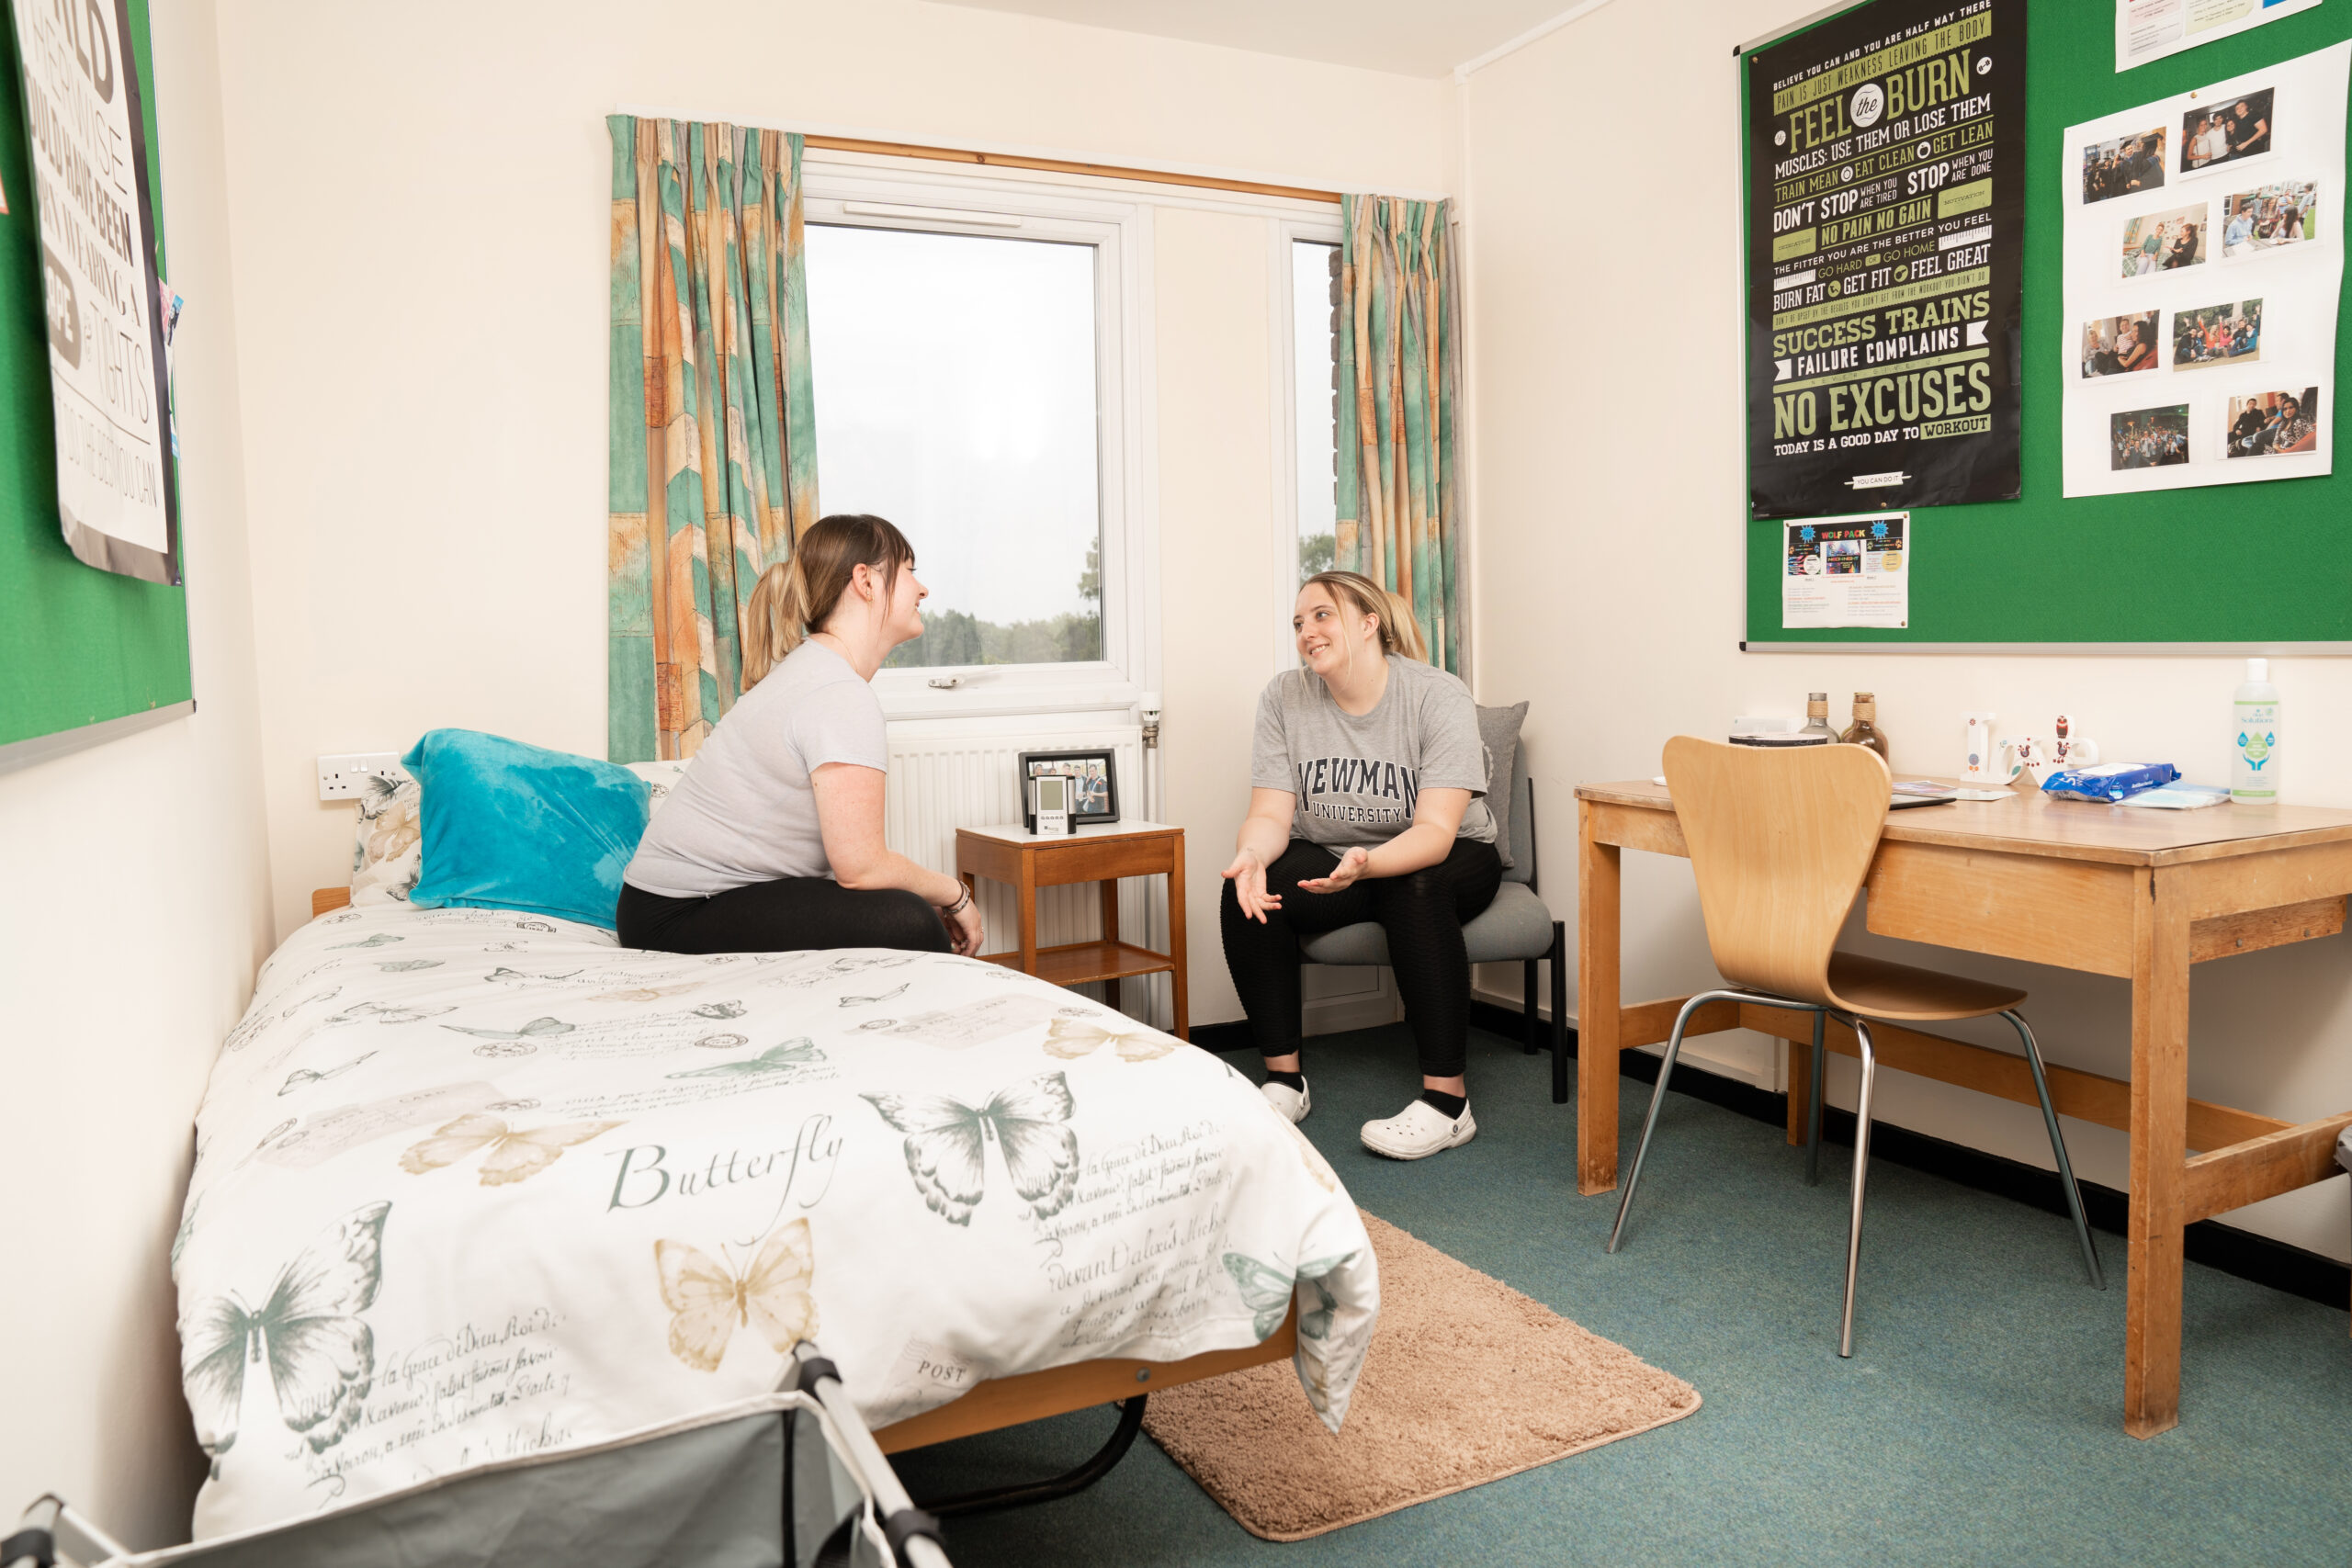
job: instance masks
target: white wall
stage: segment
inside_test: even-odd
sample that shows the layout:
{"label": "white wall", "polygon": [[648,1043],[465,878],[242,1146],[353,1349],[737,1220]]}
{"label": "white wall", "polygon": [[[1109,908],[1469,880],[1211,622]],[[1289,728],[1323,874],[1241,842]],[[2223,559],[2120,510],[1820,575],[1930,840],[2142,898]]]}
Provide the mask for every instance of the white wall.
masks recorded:
{"label": "white wall", "polygon": [[[800,0],[729,0],[676,11],[660,27],[641,5],[431,3],[376,9],[255,0],[223,12],[220,37],[250,446],[265,764],[278,930],[308,919],[308,891],[343,875],[350,812],[315,800],[315,754],[403,745],[433,725],[470,726],[598,755],[605,742],[607,114],[623,107],[850,130],[910,141],[1064,149],[1103,161],[1217,166],[1326,188],[1438,188],[1444,179],[1442,84],[910,0],[829,6]],[[1175,212],[1157,287],[1157,321],[1189,341],[1161,344],[1158,386],[1170,799],[1185,803],[1193,865],[1221,869],[1245,801],[1249,706],[1224,688],[1222,654],[1182,671],[1177,649],[1233,635],[1265,660],[1264,606],[1227,593],[1216,567],[1234,539],[1272,527],[1264,224]],[[1195,1020],[1234,1017],[1208,902],[1195,873]],[[1253,694],[1271,667],[1228,673]],[[1255,293],[1230,269],[1255,268]]]}
{"label": "white wall", "polygon": [[5,1228],[12,1282],[0,1303],[0,1379],[10,1417],[0,1425],[0,1508],[6,1516],[51,1488],[138,1546],[184,1540],[198,1461],[179,1390],[175,1302],[166,1265],[192,1150],[192,1116],[220,1040],[240,1013],[270,938],[232,300],[209,2],[154,6],[153,27],[170,278],[190,303],[175,338],[183,531],[198,713],[192,717],[0,778],[0,861],[11,896],[0,902],[0,1089],[11,1190]]}
{"label": "white wall", "polygon": [[[2174,760],[2194,779],[2225,780],[2227,703],[2243,668],[2235,660],[1743,654],[1743,462],[1736,100],[1731,47],[1810,12],[1812,0],[1685,0],[1663,27],[1659,6],[1630,1],[1603,7],[1470,79],[1466,116],[1478,525],[1477,668],[1485,701],[1533,700],[1528,728],[1560,915],[1575,918],[1564,851],[1573,843],[1576,783],[1655,775],[1663,741],[1676,733],[1722,734],[1735,714],[1800,711],[1808,689],[1828,689],[1840,724],[1852,691],[1872,689],[1899,767],[1957,772],[1962,712],[1985,708],[2041,731],[2064,710],[2112,757]],[[2337,937],[2199,966],[2193,985],[2191,1094],[2293,1121],[2352,1106],[2352,938]],[[1854,947],[2030,987],[2028,1011],[2052,1060],[2119,1077],[2129,1076],[2127,984],[1877,939],[1855,931]],[[1686,865],[1626,855],[1625,998],[1684,994],[1713,979]],[[2352,709],[2352,659],[2274,660],[2289,707],[2286,797],[2308,804],[2352,806],[2352,730],[2330,719]],[[2049,1155],[2035,1111],[1895,1074],[1881,1088],[1881,1114],[1894,1122],[2047,1167]],[[2347,1255],[2346,1188],[2333,1182],[2234,1213],[2227,1221],[2341,1259]],[[2085,1178],[2126,1186],[2124,1135],[2069,1122],[2068,1144]],[[1710,1036],[1696,1044],[1772,1082],[1759,1037]],[[2219,504],[2253,507],[2255,492],[2222,491]],[[1594,126],[1607,128],[1604,156],[1589,156]]]}
{"label": "white wall", "polygon": [[[1269,627],[1289,606],[1276,603],[1272,572],[1249,569],[1265,560],[1272,514],[1270,304],[1263,221],[1219,214],[1164,211],[1156,218],[1158,355],[1163,390],[1159,410],[1164,659],[1166,820],[1187,827],[1188,954],[1193,1023],[1238,1019],[1242,1012],[1223,962],[1216,906],[1249,791],[1247,756],[1258,695],[1271,673]],[[1223,452],[1224,461],[1196,464],[1182,455]]]}

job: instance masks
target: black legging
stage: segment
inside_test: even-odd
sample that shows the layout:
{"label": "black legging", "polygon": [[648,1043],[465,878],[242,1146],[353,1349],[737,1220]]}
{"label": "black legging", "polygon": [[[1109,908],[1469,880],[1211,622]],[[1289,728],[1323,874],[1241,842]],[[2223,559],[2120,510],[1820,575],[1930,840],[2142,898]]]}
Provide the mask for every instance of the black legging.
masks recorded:
{"label": "black legging", "polygon": [[735,952],[779,952],[854,947],[880,947],[944,953],[952,950],[939,913],[919,895],[904,889],[851,890],[826,877],[803,877],[748,885],[707,897],[670,897],[623,884],[616,916],[618,940],[626,947],[693,954]]}
{"label": "black legging", "polygon": [[1266,871],[1267,890],[1283,898],[1283,908],[1267,911],[1263,924],[1244,915],[1230,886],[1220,899],[1221,929],[1227,964],[1262,1056],[1283,1056],[1298,1050],[1303,1030],[1299,938],[1371,919],[1386,931],[1391,961],[1427,1077],[1453,1077],[1464,1070],[1471,970],[1461,927],[1490,905],[1500,885],[1501,863],[1493,845],[1458,837],[1445,860],[1403,876],[1362,879],[1338,893],[1312,894],[1295,884],[1327,874],[1338,865],[1338,852],[1297,839]]}

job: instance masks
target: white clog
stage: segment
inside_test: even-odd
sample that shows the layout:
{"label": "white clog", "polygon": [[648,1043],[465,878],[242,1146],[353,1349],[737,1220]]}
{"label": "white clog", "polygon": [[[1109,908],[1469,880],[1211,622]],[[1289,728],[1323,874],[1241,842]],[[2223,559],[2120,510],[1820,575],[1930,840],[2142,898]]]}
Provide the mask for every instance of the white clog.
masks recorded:
{"label": "white clog", "polygon": [[1311,1092],[1305,1089],[1294,1089],[1284,1084],[1270,1080],[1260,1085],[1261,1092],[1272,1105],[1289,1122],[1296,1123],[1304,1121],[1311,1110]]}
{"label": "white clog", "polygon": [[1451,1118],[1424,1100],[1417,1099],[1396,1117],[1363,1123],[1360,1134],[1363,1145],[1376,1154],[1400,1160],[1419,1159],[1471,1141],[1477,1130],[1466,1101],[1459,1118]]}

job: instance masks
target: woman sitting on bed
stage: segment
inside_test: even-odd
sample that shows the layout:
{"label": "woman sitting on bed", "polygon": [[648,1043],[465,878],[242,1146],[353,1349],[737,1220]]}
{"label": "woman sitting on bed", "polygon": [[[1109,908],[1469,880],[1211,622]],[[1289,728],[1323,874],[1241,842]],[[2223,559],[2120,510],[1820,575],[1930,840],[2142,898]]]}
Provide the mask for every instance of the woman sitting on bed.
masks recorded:
{"label": "woman sitting on bed", "polygon": [[972,955],[983,941],[982,922],[967,890],[956,878],[925,868],[886,847],[883,804],[888,757],[885,716],[869,682],[891,649],[923,632],[918,606],[929,592],[915,579],[913,551],[895,525],[876,516],[824,517],[803,535],[790,561],[768,568],[751,594],[741,626],[743,694],[714,729],[650,827],[625,874],[616,917],[623,946],[690,953],[879,946]]}
{"label": "woman sitting on bed", "polygon": [[1252,796],[1219,912],[1227,962],[1267,1068],[1263,1093],[1292,1122],[1305,1119],[1311,1103],[1299,1059],[1302,1005],[1299,937],[1368,920],[1382,924],[1420,1058],[1422,1093],[1398,1115],[1363,1124],[1361,1141],[1378,1155],[1418,1159],[1468,1141],[1476,1134],[1464,1077],[1471,974],[1462,927],[1491,904],[1502,877],[1494,822],[1484,799],[1489,771],[1471,695],[1460,679],[1431,667],[1411,611],[1395,595],[1356,572],[1329,571],[1309,578],[1295,601],[1293,629],[1305,668],[1278,674],[1261,697],[1252,757]]}

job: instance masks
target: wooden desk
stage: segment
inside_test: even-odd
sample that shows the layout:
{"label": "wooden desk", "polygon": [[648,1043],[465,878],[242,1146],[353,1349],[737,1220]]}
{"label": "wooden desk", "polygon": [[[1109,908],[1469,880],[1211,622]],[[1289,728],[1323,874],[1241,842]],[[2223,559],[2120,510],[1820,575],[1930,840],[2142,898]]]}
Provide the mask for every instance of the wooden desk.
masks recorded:
{"label": "wooden desk", "polygon": [[[1121,977],[1163,972],[1171,974],[1174,1035],[1188,1041],[1183,830],[1154,822],[1081,829],[1069,837],[1039,837],[1019,824],[957,829],[956,871],[968,888],[982,875],[1016,888],[1018,949],[987,958],[1065,987],[1103,981],[1109,1006],[1118,1008]],[[1102,939],[1041,948],[1037,943],[1035,893],[1039,887],[1100,881]],[[1170,947],[1166,954],[1121,941],[1116,879],[1153,874],[1168,876]]]}
{"label": "wooden desk", "polygon": [[[2352,1111],[2298,1125],[2188,1097],[2188,980],[2193,964],[2341,931],[2352,883],[2352,812],[2286,806],[2171,812],[2062,801],[2021,790],[2007,799],[1892,811],[1866,881],[1868,929],[1881,934],[2130,979],[2132,1064],[2128,1083],[2052,1065],[2049,1087],[2057,1111],[2131,1135],[2125,1431],[2146,1438],[2178,1422],[2183,1229],[2189,1224],[2335,1175],[2332,1148]],[[1618,1172],[1618,1053],[1665,1041],[1684,998],[1623,1005],[1620,989],[1620,861],[1623,848],[1688,857],[1667,790],[1645,782],[1579,786],[1578,1184],[1586,1195],[1612,1190]],[[1883,1023],[1872,1029],[1882,1065],[2034,1104],[2034,1089],[2023,1058]],[[1790,1041],[1789,1140],[1801,1142],[1811,1042],[1810,1015],[1726,1002],[1702,1008],[1687,1033],[1746,1027]],[[1851,1031],[1831,1027],[1830,1048],[1856,1055]]]}

